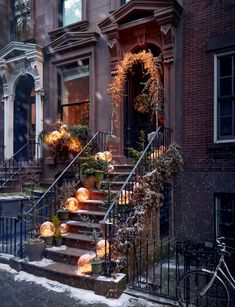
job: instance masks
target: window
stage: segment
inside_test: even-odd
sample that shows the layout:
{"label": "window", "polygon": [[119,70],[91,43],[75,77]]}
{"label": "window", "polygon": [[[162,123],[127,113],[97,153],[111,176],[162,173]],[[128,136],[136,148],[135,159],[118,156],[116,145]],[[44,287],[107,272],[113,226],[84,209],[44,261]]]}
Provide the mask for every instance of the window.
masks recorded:
{"label": "window", "polygon": [[128,0],[121,0],[121,5],[123,5],[127,3],[128,2],[130,1]]}
{"label": "window", "polygon": [[231,246],[235,246],[235,194],[231,193],[223,193],[216,195],[215,203],[216,207],[216,237],[218,237],[222,236],[226,238],[227,242],[227,244]]}
{"label": "window", "polygon": [[215,58],[215,71],[216,75],[215,94],[215,108],[216,112],[215,141],[230,141],[235,139],[235,54],[226,54],[222,55],[217,55]]}
{"label": "window", "polygon": [[82,14],[83,14],[82,0],[63,0],[61,3],[61,20],[62,18],[61,26],[64,26],[81,21],[83,18]]}
{"label": "window", "polygon": [[14,0],[13,3],[13,13],[14,33],[14,39],[18,40],[19,41],[25,41],[30,38],[30,5],[29,0]]}
{"label": "window", "polygon": [[61,99],[62,119],[64,123],[71,125],[79,124],[89,126],[89,89],[89,60],[82,60],[75,64],[61,67],[60,71],[61,93]]}

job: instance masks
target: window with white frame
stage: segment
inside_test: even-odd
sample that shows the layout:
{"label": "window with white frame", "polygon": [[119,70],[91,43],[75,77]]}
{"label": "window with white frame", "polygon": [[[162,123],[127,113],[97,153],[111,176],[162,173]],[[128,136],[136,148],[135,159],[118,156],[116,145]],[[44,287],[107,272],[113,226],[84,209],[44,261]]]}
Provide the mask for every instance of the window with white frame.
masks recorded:
{"label": "window with white frame", "polygon": [[88,58],[83,60],[80,60],[76,63],[60,67],[59,73],[59,77],[61,106],[62,119],[65,124],[74,125],[82,125],[89,126],[89,113],[90,109],[89,94],[89,62]]}
{"label": "window with white frame", "polygon": [[215,55],[215,141],[219,142],[228,141],[235,141],[235,53],[228,53],[226,54]]}
{"label": "window with white frame", "polygon": [[228,245],[235,246],[235,194],[233,193],[220,193],[215,196],[216,215],[216,237],[221,237],[221,236],[225,237],[228,243]]}
{"label": "window with white frame", "polygon": [[61,17],[61,26],[64,26],[72,24],[83,20],[83,1],[81,0],[62,0],[61,3],[61,13],[60,11]]}

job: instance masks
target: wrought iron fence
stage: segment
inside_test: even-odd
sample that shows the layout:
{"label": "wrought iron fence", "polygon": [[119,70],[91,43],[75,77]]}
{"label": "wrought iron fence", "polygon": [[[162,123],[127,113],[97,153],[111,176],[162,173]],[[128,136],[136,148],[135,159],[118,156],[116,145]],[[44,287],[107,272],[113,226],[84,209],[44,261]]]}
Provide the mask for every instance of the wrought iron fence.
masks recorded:
{"label": "wrought iron fence", "polygon": [[17,217],[12,217],[0,216],[0,253],[11,254],[17,256],[21,258],[23,257],[23,247],[24,241],[26,241],[29,237],[30,239],[30,234],[28,226],[29,226],[23,218],[23,203],[21,203],[21,207],[19,213]]}
{"label": "wrought iron fence", "polygon": [[157,131],[152,134],[148,144],[143,152],[122,187],[112,202],[105,216],[103,221],[105,230],[105,241],[110,243],[105,245],[105,247],[109,246],[109,252],[106,251],[108,255],[105,260],[105,274],[109,276],[112,272],[112,263],[111,259],[112,249],[112,240],[116,232],[121,224],[125,223],[130,216],[132,212],[130,206],[128,206],[135,189],[138,184],[138,180],[147,173],[151,171],[155,168],[156,163],[156,159],[160,156],[165,153],[168,147],[171,143],[171,130],[167,128],[163,127],[159,127]]}
{"label": "wrought iron fence", "polygon": [[218,258],[214,245],[208,249],[203,243],[195,245],[187,243],[177,242],[173,241],[169,238],[164,238],[158,239],[154,237],[143,236],[141,237],[129,237],[128,239],[130,243],[127,250],[127,263],[126,270],[128,283],[128,287],[134,289],[152,294],[158,296],[177,300],[176,291],[176,285],[178,280],[185,272],[189,270],[203,267],[209,268],[213,268],[217,262]]}

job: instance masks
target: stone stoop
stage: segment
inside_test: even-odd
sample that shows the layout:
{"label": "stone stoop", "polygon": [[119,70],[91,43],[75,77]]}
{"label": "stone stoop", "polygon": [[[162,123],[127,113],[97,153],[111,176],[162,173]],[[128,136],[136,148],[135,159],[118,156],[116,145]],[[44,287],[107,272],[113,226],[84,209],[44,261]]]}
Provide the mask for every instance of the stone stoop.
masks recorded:
{"label": "stone stoop", "polygon": [[[76,287],[92,290],[97,294],[118,298],[124,290],[126,280],[124,274],[118,274],[116,278],[107,278],[103,276],[95,277],[91,275],[82,275],[78,273],[77,262],[81,255],[88,254],[94,254],[95,250],[95,243],[92,237],[92,233],[93,229],[101,230],[99,222],[103,219],[105,214],[104,203],[107,194],[103,191],[101,186],[101,190],[95,190],[91,191],[90,199],[79,203],[80,207],[78,211],[70,214],[69,220],[65,222],[68,226],[68,232],[62,235],[62,247],[46,247],[44,254],[44,260],[37,262],[17,261],[15,258],[11,265],[18,270],[23,270],[36,275],[42,276]],[[122,160],[123,163],[119,163],[119,159],[114,165],[114,173],[110,175],[113,180],[111,193],[115,196],[123,184],[133,167],[129,162]],[[45,266],[41,263],[49,261],[49,264]],[[86,218],[89,218],[89,222],[86,222]]]}

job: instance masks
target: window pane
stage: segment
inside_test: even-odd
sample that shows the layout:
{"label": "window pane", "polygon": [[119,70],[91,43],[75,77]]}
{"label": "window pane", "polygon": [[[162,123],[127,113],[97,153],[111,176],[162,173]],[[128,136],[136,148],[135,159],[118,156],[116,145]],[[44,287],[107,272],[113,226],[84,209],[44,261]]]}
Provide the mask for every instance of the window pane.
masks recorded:
{"label": "window pane", "polygon": [[63,13],[64,11],[63,18],[63,25],[66,25],[74,23],[82,20],[82,0],[64,0],[63,3]]}
{"label": "window pane", "polygon": [[28,15],[24,16],[23,16],[16,18],[16,36],[17,40],[23,41],[29,38],[30,30],[30,16],[26,16]]}
{"label": "window pane", "polygon": [[62,99],[63,115],[63,122],[70,124],[76,124],[89,125],[89,60],[81,60],[76,64],[61,68],[61,88],[62,92],[61,95]]}
{"label": "window pane", "polygon": [[226,78],[221,78],[220,81],[220,96],[223,96],[232,95],[232,77],[224,77]]}
{"label": "window pane", "polygon": [[63,106],[63,113],[62,117],[63,119],[63,123],[71,125],[78,125],[76,124],[82,125],[89,126],[89,102],[81,104],[77,105],[75,105]]}
{"label": "window pane", "polygon": [[15,0],[14,2],[15,12],[15,16],[22,14],[27,13],[30,11],[30,7],[29,0]]}
{"label": "window pane", "polygon": [[220,75],[221,77],[226,76],[231,76],[232,74],[232,58],[231,56],[229,57],[221,58],[220,61]]}
{"label": "window pane", "polygon": [[89,101],[89,69],[88,64],[85,63],[81,61],[81,65],[73,66],[68,67],[62,70],[62,103],[65,104],[79,102]]}
{"label": "window pane", "polygon": [[221,116],[225,116],[232,115],[233,100],[231,99],[221,99],[220,104],[220,114]]}
{"label": "window pane", "polygon": [[220,135],[223,136],[228,136],[232,135],[232,116],[228,117],[222,117],[220,120]]}

